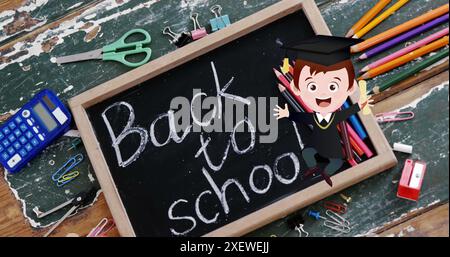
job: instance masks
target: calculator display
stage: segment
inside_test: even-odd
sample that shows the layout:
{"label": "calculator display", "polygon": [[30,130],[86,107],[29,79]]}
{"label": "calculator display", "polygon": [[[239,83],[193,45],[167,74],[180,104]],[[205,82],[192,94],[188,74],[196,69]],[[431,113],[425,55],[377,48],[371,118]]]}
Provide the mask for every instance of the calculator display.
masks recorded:
{"label": "calculator display", "polygon": [[50,114],[45,108],[42,103],[38,102],[40,103],[36,104],[33,108],[34,113],[35,112],[46,127],[48,132],[50,132],[56,128],[57,126],[57,124],[51,116]]}

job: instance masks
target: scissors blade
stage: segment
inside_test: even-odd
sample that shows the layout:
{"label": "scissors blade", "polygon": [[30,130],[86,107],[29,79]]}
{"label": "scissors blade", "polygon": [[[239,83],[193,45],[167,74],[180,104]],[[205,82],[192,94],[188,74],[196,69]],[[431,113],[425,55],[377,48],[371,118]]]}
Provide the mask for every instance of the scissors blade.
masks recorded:
{"label": "scissors blade", "polygon": [[102,59],[102,48],[95,50],[78,54],[70,55],[56,58],[56,63],[61,64],[75,62],[83,61],[87,60],[98,59]]}

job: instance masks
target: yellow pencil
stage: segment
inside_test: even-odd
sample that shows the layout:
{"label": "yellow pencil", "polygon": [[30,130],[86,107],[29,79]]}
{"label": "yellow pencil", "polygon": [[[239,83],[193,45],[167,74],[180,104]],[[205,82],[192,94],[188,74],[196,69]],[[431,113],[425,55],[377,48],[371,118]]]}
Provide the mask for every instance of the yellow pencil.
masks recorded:
{"label": "yellow pencil", "polygon": [[377,67],[363,74],[358,80],[369,79],[379,75],[387,72],[396,68],[417,58],[436,50],[445,46],[449,44],[449,35],[444,37],[416,50],[409,53],[391,61],[383,65]]}
{"label": "yellow pencil", "polygon": [[398,2],[381,14],[360,30],[352,37],[355,38],[361,38],[370,31],[381,23],[407,3],[410,1],[408,0],[399,0]]}
{"label": "yellow pencil", "polygon": [[440,7],[425,13],[422,15],[413,19],[403,23],[395,27],[381,33],[358,44],[351,47],[351,52],[354,53],[360,52],[383,42],[391,38],[411,29],[421,25],[440,16],[445,14],[449,12],[449,4],[445,4]]}
{"label": "yellow pencil", "polygon": [[347,32],[346,37],[350,37],[360,30],[370,22],[377,14],[383,10],[383,8],[387,6],[392,0],[380,0],[377,4],[364,15],[358,22],[353,25],[351,29]]}

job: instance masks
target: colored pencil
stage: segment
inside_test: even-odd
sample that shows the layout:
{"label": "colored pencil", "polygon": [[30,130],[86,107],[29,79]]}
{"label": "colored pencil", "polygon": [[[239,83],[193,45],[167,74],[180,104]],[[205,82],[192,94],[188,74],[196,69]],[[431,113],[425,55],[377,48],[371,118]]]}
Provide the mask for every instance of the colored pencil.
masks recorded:
{"label": "colored pencil", "polygon": [[449,36],[444,37],[416,50],[398,58],[387,63],[377,67],[374,69],[368,71],[361,76],[358,80],[365,79],[369,79],[379,75],[383,74],[396,68],[417,58],[434,51],[445,46],[449,44]]}
{"label": "colored pencil", "polygon": [[[310,112],[308,113],[314,112],[308,107],[307,107],[303,101],[299,96],[295,95],[291,88],[290,83],[286,77],[284,77],[282,73],[274,68],[273,69],[275,73],[275,74],[284,87],[286,88],[288,92],[296,101],[302,108],[306,112]],[[363,149],[364,147],[365,146],[359,144],[362,142],[361,138],[358,142],[355,137],[359,137],[358,136],[352,129],[353,133],[350,133],[350,142],[352,145],[354,149],[360,156],[364,154],[365,153]]]}
{"label": "colored pencil", "polygon": [[310,108],[305,105],[302,99],[293,92],[290,86],[290,82],[286,79],[282,73],[274,68],[273,69],[273,70],[276,76],[284,86],[285,87],[287,88],[289,92],[300,105],[304,108],[306,112],[313,112]]}
{"label": "colored pencil", "polygon": [[[357,116],[355,115],[351,115],[349,118],[349,120],[351,124],[357,133],[360,138],[364,140],[365,139],[367,138],[367,134],[359,120]],[[346,101],[343,106],[343,109],[348,109],[350,106],[350,104]]]}
{"label": "colored pencil", "polygon": [[290,105],[293,107],[296,112],[304,112],[303,108],[296,102],[288,92],[286,88],[283,85],[279,84],[278,83],[278,88],[280,92],[289,104]]}
{"label": "colored pencil", "polygon": [[357,144],[368,158],[371,158],[373,155],[373,153],[366,144],[362,140],[348,123],[346,123],[348,132],[350,136],[350,139],[354,139],[356,144]]}
{"label": "colored pencil", "polygon": [[429,57],[423,61],[415,65],[409,69],[402,72],[396,75],[391,78],[385,83],[379,86],[375,86],[372,91],[377,94],[381,92],[386,90],[392,86],[408,78],[409,77],[414,76],[418,72],[429,67],[430,66],[446,57],[448,57],[449,53],[449,49],[447,48],[442,50],[436,54]]}
{"label": "colored pencil", "polygon": [[449,15],[447,14],[442,16],[441,16],[425,24],[414,29],[399,36],[380,45],[370,50],[363,54],[358,58],[361,60],[366,59],[370,57],[374,56],[390,48],[394,47],[394,46],[426,31],[440,24],[448,21],[449,19]]}
{"label": "colored pencil", "polygon": [[[374,99],[374,104],[384,100],[396,94],[421,83],[429,79],[433,78],[440,79],[439,77],[441,76],[445,79],[446,74],[445,73],[449,68],[449,62],[448,58],[444,62],[439,64],[437,62],[434,67],[425,69],[414,75],[404,80],[399,83],[394,85],[383,91],[372,96],[373,101]],[[448,74],[447,77],[448,80]]]}
{"label": "colored pencil", "polygon": [[[285,76],[288,80],[292,80],[293,78],[291,74],[290,75],[290,71],[289,71],[283,75],[285,75]],[[280,65],[280,68],[279,66],[281,72],[282,68]]]}
{"label": "colored pencil", "polygon": [[360,71],[362,72],[366,72],[371,69],[373,69],[386,63],[411,52],[432,42],[444,36],[449,34],[449,28],[446,28],[429,36],[411,45],[385,57],[366,66]]}
{"label": "colored pencil", "polygon": [[436,18],[445,14],[449,12],[449,3],[442,6],[413,19],[379,34],[366,40],[365,41],[351,47],[351,52],[354,53],[363,51],[369,48],[379,44],[385,41],[402,33],[418,26]]}
{"label": "colored pencil", "polygon": [[380,0],[377,4],[364,15],[361,18],[358,22],[353,25],[351,29],[347,32],[346,37],[350,37],[360,30],[366,25],[380,12],[393,0]]}
{"label": "colored pencil", "polygon": [[356,34],[352,37],[357,39],[361,38],[370,31],[381,23],[388,18],[403,6],[410,1],[408,0],[399,0],[392,6],[385,11],[356,33]]}
{"label": "colored pencil", "polygon": [[340,129],[340,131],[342,139],[344,146],[345,153],[347,161],[353,166],[356,165],[356,162],[353,157],[352,150],[349,140],[348,132],[346,127],[346,123],[344,122],[340,122],[338,126]]}

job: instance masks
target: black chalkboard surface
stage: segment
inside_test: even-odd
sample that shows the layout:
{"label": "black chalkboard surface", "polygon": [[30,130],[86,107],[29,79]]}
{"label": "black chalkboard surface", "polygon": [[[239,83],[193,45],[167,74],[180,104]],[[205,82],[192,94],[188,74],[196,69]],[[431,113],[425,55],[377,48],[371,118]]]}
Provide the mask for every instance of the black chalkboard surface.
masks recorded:
{"label": "black chalkboard surface", "polygon": [[[264,108],[267,125],[272,117],[272,109],[268,97],[280,97],[273,69],[285,55],[276,41],[287,42],[304,39],[314,34],[303,12],[299,11],[189,62],[88,109],[88,113],[117,187],[137,236],[168,236],[192,230],[185,235],[194,236],[202,235],[308,186],[312,183],[303,181],[299,172],[294,181],[289,184],[283,184],[275,175],[267,192],[260,194],[253,192],[249,184],[249,177],[254,167],[267,164],[273,172],[275,159],[280,158],[276,168],[281,179],[285,183],[294,178],[296,168],[292,158],[299,160],[299,170],[304,170],[305,166],[300,154],[301,150],[294,125],[288,120],[283,120],[278,123],[279,134],[276,143],[264,144],[259,142],[260,129],[255,124],[255,144],[252,150],[244,154],[237,154],[230,145],[223,165],[219,171],[210,170],[203,153],[196,158],[196,154],[202,146],[200,138],[211,140],[207,147],[207,153],[213,165],[219,165],[224,157],[232,132],[190,132],[180,144],[173,141],[163,147],[155,147],[150,136],[145,149],[135,161],[126,167],[120,167],[112,143],[111,138],[101,114],[109,107],[120,102],[127,102],[134,110],[135,119],[133,125],[149,130],[150,126],[160,115],[168,112],[173,98],[183,96],[190,100],[193,98],[193,89],[199,89],[208,96],[216,96],[217,92],[212,67],[212,62],[216,70],[221,89],[234,77],[226,92],[241,97],[265,97],[267,103]],[[117,105],[108,110],[105,114],[115,134],[119,136],[130,116],[129,107]],[[229,178],[237,181],[245,192],[246,197],[234,183],[226,188],[226,199],[230,213],[226,214],[222,205],[208,179],[208,175],[220,189]],[[121,142],[120,149],[124,160],[131,156],[139,146],[141,138],[138,134],[131,134]],[[154,131],[158,142],[164,142],[169,132],[168,120],[166,116],[156,123]],[[269,176],[262,168],[254,173],[253,181],[258,189],[268,188]],[[238,132],[235,136],[238,149],[248,148],[251,137],[249,132]],[[198,195],[206,191],[198,203],[200,211],[209,221],[217,215],[215,222],[207,225],[197,217],[195,205]],[[310,132],[303,127],[297,127],[302,138]],[[172,219],[169,218],[169,207],[178,201],[172,209]],[[279,103],[284,103],[281,96]],[[237,101],[237,105],[245,105]]]}

